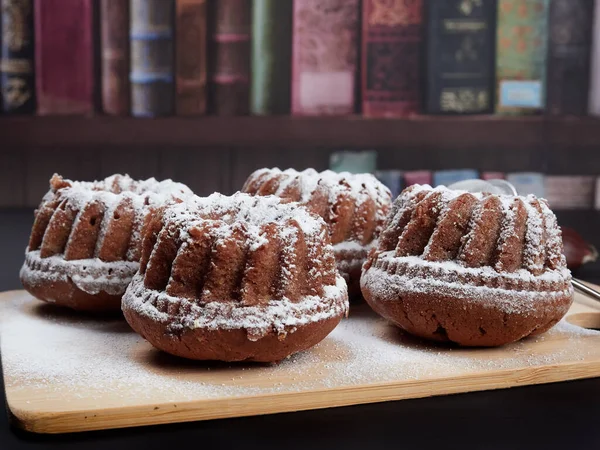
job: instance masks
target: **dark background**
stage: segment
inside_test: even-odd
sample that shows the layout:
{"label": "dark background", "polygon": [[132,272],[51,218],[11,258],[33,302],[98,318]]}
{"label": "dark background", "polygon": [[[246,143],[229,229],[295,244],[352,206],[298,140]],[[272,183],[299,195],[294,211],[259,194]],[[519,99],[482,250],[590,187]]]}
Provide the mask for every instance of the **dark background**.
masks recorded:
{"label": "dark background", "polygon": [[[591,118],[509,117],[420,117],[398,120],[369,119],[360,117],[225,117],[138,119],[126,117],[7,117],[0,119],[0,291],[20,288],[18,273],[36,205],[48,188],[48,180],[54,172],[76,180],[99,179],[115,173],[128,173],[135,178],[171,178],[186,184],[200,196],[219,191],[227,194],[238,190],[250,172],[263,167],[327,169],[330,152],[342,150],[377,150],[379,169],[428,170],[473,168],[482,171],[534,171],[554,175],[600,175],[600,120]],[[0,450],[25,449],[131,449],[199,448],[290,449],[368,449],[377,448],[420,449],[600,449],[600,379],[308,412],[58,436],[37,436],[9,428],[6,412],[0,407]],[[558,212],[559,224],[572,227],[600,249],[600,212],[589,211]],[[600,263],[585,266],[576,275],[584,280],[600,283]]]}

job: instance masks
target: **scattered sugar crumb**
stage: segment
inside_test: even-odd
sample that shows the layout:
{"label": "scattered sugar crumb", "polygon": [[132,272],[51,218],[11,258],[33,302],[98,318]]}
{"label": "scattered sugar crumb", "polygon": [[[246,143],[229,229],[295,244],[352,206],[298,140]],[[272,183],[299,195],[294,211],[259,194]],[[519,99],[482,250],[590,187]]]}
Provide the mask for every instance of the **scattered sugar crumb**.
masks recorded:
{"label": "scattered sugar crumb", "polygon": [[[499,349],[471,349],[429,344],[406,335],[363,307],[354,309],[349,319],[344,320],[325,341],[310,350],[293,356],[275,365],[196,362],[175,358],[155,350],[140,337],[131,331],[122,319],[100,320],[71,315],[35,301],[25,295],[14,302],[13,311],[3,320],[1,345],[5,380],[8,387],[33,389],[37,391],[66,393],[73,397],[87,399],[153,399],[160,398],[175,401],[307,391],[373,383],[443,378],[457,373],[499,370],[583,360],[592,350],[582,348],[580,340],[594,336],[600,336],[600,332],[584,329],[562,321],[548,333]],[[560,350],[549,348],[543,341],[560,337],[567,340]],[[509,357],[492,357],[504,349],[510,350]],[[537,353],[530,351],[537,346]]]}

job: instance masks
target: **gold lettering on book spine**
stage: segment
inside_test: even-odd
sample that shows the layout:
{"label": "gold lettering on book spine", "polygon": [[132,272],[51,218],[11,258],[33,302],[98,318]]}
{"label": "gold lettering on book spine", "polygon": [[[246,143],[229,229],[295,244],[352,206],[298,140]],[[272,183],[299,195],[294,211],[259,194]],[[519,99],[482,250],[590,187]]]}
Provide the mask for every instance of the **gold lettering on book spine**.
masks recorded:
{"label": "gold lettering on book spine", "polygon": [[17,52],[23,49],[31,40],[31,31],[26,25],[27,18],[31,13],[31,0],[1,0],[2,10],[2,42],[10,51]]}
{"label": "gold lettering on book spine", "polygon": [[20,78],[10,78],[5,81],[2,91],[2,93],[5,104],[11,107],[16,108],[22,105],[31,97],[31,93],[25,81]]}
{"label": "gold lettering on book spine", "polygon": [[471,14],[476,7],[482,7],[482,0],[463,0],[463,1],[459,3],[458,8],[461,13],[467,16]]}
{"label": "gold lettering on book spine", "polygon": [[[27,24],[27,20],[31,13],[32,4],[31,0],[1,0],[2,32],[1,40],[5,51],[18,52],[22,51],[26,46],[31,44],[31,31]],[[32,64],[28,59],[8,58],[4,54],[0,64],[0,71],[11,76],[5,78],[2,88],[2,96],[5,105],[11,108],[18,108],[29,100],[32,94],[26,80],[18,75],[26,75],[32,73]]]}
{"label": "gold lettering on book spine", "polygon": [[458,88],[460,89],[449,89],[445,90],[441,93],[440,104],[441,111],[447,112],[451,111],[458,112],[477,112],[488,108],[490,99],[488,93],[482,89]]}
{"label": "gold lettering on book spine", "polygon": [[375,26],[392,26],[403,25],[420,24],[422,20],[422,12],[414,0],[371,0],[372,10],[369,19],[369,24]]}

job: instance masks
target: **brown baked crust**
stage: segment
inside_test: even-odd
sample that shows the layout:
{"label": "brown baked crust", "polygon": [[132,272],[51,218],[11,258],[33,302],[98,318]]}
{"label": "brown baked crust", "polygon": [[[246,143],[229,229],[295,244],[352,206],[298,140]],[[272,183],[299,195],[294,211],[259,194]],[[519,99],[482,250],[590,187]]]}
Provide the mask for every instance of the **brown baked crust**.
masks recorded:
{"label": "brown baked crust", "polygon": [[191,191],[184,185],[167,180],[162,182],[154,180],[136,181],[127,176],[115,175],[100,181],[90,182],[73,181],[54,175],[50,181],[50,190],[44,197],[36,212],[24,263],[20,275],[23,286],[33,295],[42,300],[79,310],[94,312],[103,311],[119,311],[121,297],[138,267],[141,250],[140,233],[146,222],[157,208],[190,195]]}
{"label": "brown baked crust", "polygon": [[180,357],[197,360],[218,360],[230,362],[240,361],[271,362],[281,361],[290,355],[310,348],[324,339],[341,321],[342,315],[301,326],[294,330],[288,330],[284,337],[278,333],[270,333],[255,341],[248,339],[247,331],[243,329],[226,329],[210,330],[201,328],[195,329],[184,328],[176,334],[170,328],[170,324],[151,320],[131,309],[125,307],[123,311],[125,318],[131,327],[155,347],[166,352]]}
{"label": "brown baked crust", "polygon": [[391,204],[391,192],[371,174],[335,173],[331,171],[317,172],[313,169],[299,171],[288,169],[283,171],[274,168],[257,170],[249,176],[241,191],[254,195],[275,195],[285,200],[298,202],[323,218],[327,225],[334,249],[338,270],[348,284],[349,295],[351,299],[361,299],[360,278],[361,268],[370,249],[378,238]]}
{"label": "brown baked crust", "polygon": [[499,304],[492,302],[482,302],[475,298],[461,297],[437,294],[397,292],[390,289],[387,295],[378,294],[366,287],[363,290],[364,298],[374,311],[410,334],[438,342],[453,342],[463,346],[476,346],[485,347],[498,346],[514,342],[526,337],[543,333],[559,322],[569,309],[573,300],[572,292],[542,300],[543,292],[539,298],[522,296],[520,310],[512,312],[508,311]]}
{"label": "brown baked crust", "polygon": [[362,266],[366,259],[368,252],[366,248],[355,250],[350,250],[346,249],[342,250],[337,250],[334,246],[334,251],[337,269],[347,283],[349,299],[353,302],[358,302],[362,301],[362,294],[360,286],[360,279],[362,271]]}
{"label": "brown baked crust", "polygon": [[29,293],[38,299],[61,306],[70,308],[78,311],[96,313],[114,313],[120,311],[121,299],[122,295],[112,295],[102,291],[95,294],[91,294],[81,290],[70,280],[58,280],[41,284],[35,283],[26,278],[22,278],[22,284]]}
{"label": "brown baked crust", "polygon": [[395,202],[376,249],[372,251],[363,267],[361,286],[364,297],[375,311],[411,334],[437,341],[450,341],[466,346],[498,346],[547,331],[565,315],[573,300],[571,276],[562,253],[562,241],[556,218],[545,202],[534,197],[498,196],[487,193],[468,193],[415,185],[405,190]]}
{"label": "brown baked crust", "polygon": [[215,194],[205,198],[189,198],[187,202],[170,206],[154,217],[144,231],[139,272],[134,277],[122,299],[122,311],[130,325],[156,347],[172,354],[193,359],[275,362],[317,344],[337,325],[348,309],[347,285],[337,271],[334,255],[323,220],[297,203],[285,202],[275,196],[261,197],[238,193],[231,197]]}

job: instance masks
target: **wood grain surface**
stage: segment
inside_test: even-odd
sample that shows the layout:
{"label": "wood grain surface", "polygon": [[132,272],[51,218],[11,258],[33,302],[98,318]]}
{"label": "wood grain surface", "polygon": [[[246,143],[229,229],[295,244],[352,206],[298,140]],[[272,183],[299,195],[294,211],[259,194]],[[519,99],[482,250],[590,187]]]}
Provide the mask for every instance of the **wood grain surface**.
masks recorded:
{"label": "wood grain surface", "polygon": [[[8,408],[17,426],[37,433],[60,433],[257,415],[387,401],[555,382],[600,376],[600,333],[586,331],[578,326],[600,328],[600,304],[578,294],[564,322],[543,336],[496,349],[468,349],[428,344],[406,336],[362,306],[352,309],[350,316],[323,342],[304,354],[276,365],[229,364],[188,362],[162,354],[131,332],[121,318],[97,319],[75,315],[38,302],[22,290],[0,294],[0,342]],[[33,342],[53,344],[61,342],[60,348],[52,347],[48,351],[61,356],[49,364],[47,377],[40,362],[27,357],[38,353],[27,347]],[[61,365],[73,365],[73,373],[62,378],[54,376]],[[107,370],[96,370],[99,357],[107,361]],[[122,373],[111,373],[110,366],[117,366],[124,360]],[[85,374],[85,383],[78,383],[77,374]],[[86,355],[78,360],[72,355]]]}

